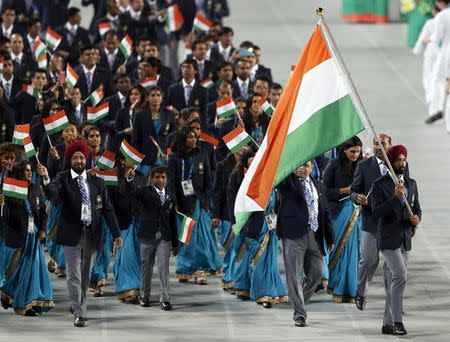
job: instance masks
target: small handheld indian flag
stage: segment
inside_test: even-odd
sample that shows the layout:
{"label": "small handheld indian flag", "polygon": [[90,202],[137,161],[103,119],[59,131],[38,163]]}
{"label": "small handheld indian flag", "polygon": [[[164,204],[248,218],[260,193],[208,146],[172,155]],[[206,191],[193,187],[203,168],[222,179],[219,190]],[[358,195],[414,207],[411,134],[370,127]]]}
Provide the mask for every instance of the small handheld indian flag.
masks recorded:
{"label": "small handheld indian flag", "polygon": [[219,143],[219,140],[218,140],[212,136],[209,135],[203,132],[200,132],[199,136],[199,140],[202,141],[207,142],[211,144],[215,147],[217,147]]}
{"label": "small handheld indian flag", "polygon": [[47,54],[43,54],[37,58],[38,69],[39,68],[44,69],[47,69],[48,65],[48,63]]}
{"label": "small handheld indian flag", "polygon": [[36,151],[32,142],[31,138],[28,136],[23,139],[23,143],[25,151],[25,153],[28,159],[29,159],[34,156],[36,156]]}
{"label": "small handheld indian flag", "polygon": [[140,86],[141,85],[146,89],[150,88],[151,86],[155,86],[157,83],[157,76],[152,76],[150,77],[149,77],[140,82]]}
{"label": "small handheld indian flag", "polygon": [[50,28],[47,28],[46,36],[45,38],[47,47],[53,51],[55,51],[62,40],[62,39],[61,35],[60,35],[49,27]]}
{"label": "small handheld indian flag", "polygon": [[183,24],[184,23],[184,19],[178,5],[176,4],[175,4],[167,8],[167,10],[166,23],[170,32],[174,32],[179,30]]}
{"label": "small handheld indian flag", "polygon": [[103,87],[100,85],[94,92],[90,94],[86,101],[90,101],[90,102],[94,107],[103,99],[104,95]]}
{"label": "small handheld indian flag", "polygon": [[93,170],[96,176],[104,180],[105,185],[112,186],[118,186],[118,181],[117,172],[115,171],[97,170],[95,169]]}
{"label": "small handheld indian flag", "polygon": [[37,38],[33,46],[33,54],[36,61],[41,55],[46,53],[46,45],[38,38]]}
{"label": "small handheld indian flag", "polygon": [[201,82],[201,86],[207,89],[209,89],[213,87],[214,86],[214,82],[211,80],[207,79]]}
{"label": "small handheld indian flag", "polygon": [[196,223],[196,221],[178,212],[177,215],[177,220],[179,223],[178,237],[179,241],[180,241],[186,245],[189,245],[194,227]]}
{"label": "small handheld indian flag", "polygon": [[69,123],[68,119],[64,110],[61,110],[45,118],[42,119],[45,129],[48,135],[51,135],[61,131],[66,127],[70,124]]}
{"label": "small handheld indian flag", "polygon": [[217,101],[216,103],[217,119],[225,119],[234,116],[236,112],[236,106],[232,98],[233,97],[226,97],[225,99]]}
{"label": "small handheld indian flag", "polygon": [[268,116],[272,116],[274,110],[273,106],[269,103],[265,97],[261,97],[258,101],[262,109]]}
{"label": "small handheld indian flag", "polygon": [[3,72],[3,67],[4,57],[2,56],[0,56],[0,74],[4,73]]}
{"label": "small handheld indian flag", "polygon": [[22,125],[15,125],[12,142],[14,144],[23,145],[23,139],[29,136],[30,132],[30,124],[24,124]]}
{"label": "small handheld indian flag", "polygon": [[105,170],[109,170],[113,169],[115,162],[115,158],[116,158],[114,153],[107,150],[105,150],[102,155],[97,162],[96,165],[99,169]]}
{"label": "small handheld indian flag", "polygon": [[108,115],[109,111],[109,102],[106,102],[96,107],[87,107],[87,121],[92,122],[96,122]]}
{"label": "small handheld indian flag", "polygon": [[233,153],[235,153],[239,151],[251,141],[251,137],[250,136],[242,127],[238,126],[229,133],[222,137],[222,138],[229,150]]}
{"label": "small handheld indian flag", "polygon": [[132,46],[133,46],[131,37],[127,34],[122,40],[119,45],[119,49],[122,53],[124,55],[125,59],[128,59],[130,56],[132,52]]}
{"label": "small handheld indian flag", "polygon": [[133,147],[125,140],[123,140],[120,146],[120,150],[126,159],[136,165],[139,165],[145,157],[145,156]]}
{"label": "small handheld indian flag", "polygon": [[112,27],[111,23],[107,23],[109,22],[105,23],[99,23],[98,26],[98,30],[101,37],[103,38],[103,37],[106,33],[107,32],[112,29]]}
{"label": "small handheld indian flag", "polygon": [[28,182],[19,180],[13,178],[5,177],[3,181],[3,192],[6,197],[18,198],[19,199],[26,200],[28,197]]}
{"label": "small handheld indian flag", "polygon": [[70,89],[74,88],[78,80],[79,76],[70,65],[68,62],[66,70],[66,82],[68,86],[69,90]]}
{"label": "small handheld indian flag", "polygon": [[186,58],[190,55],[192,54],[192,49],[190,43],[186,43],[185,46],[185,56]]}
{"label": "small handheld indian flag", "polygon": [[33,85],[29,84],[23,84],[22,87],[22,91],[23,91],[32,96],[38,99],[41,99],[42,97],[42,96],[38,89],[36,89]]}
{"label": "small handheld indian flag", "polygon": [[198,12],[197,11],[193,24],[193,29],[198,32],[205,32],[209,31],[212,26],[212,22]]}

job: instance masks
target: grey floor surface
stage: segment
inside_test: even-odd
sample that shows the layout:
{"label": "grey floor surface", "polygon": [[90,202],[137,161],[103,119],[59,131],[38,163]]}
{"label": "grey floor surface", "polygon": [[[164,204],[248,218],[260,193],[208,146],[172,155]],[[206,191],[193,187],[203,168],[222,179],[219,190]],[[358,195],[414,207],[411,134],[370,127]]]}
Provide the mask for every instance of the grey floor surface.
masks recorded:
{"label": "grey floor surface", "polygon": [[[259,43],[263,52],[263,63],[272,67],[274,78],[284,84],[289,76],[289,66],[295,63],[317,19],[314,13],[315,6],[320,5],[327,10],[327,19],[365,105],[378,131],[391,134],[395,143],[402,143],[408,147],[411,173],[418,183],[424,214],[421,229],[415,238],[409,266],[409,276],[405,300],[405,324],[410,334],[402,339],[420,341],[450,341],[450,271],[449,233],[450,183],[450,139],[441,123],[429,127],[423,124],[425,110],[421,85],[421,62],[405,48],[406,26],[402,24],[374,25],[348,25],[339,21],[339,0],[310,1],[306,0],[230,0],[232,17],[226,22],[235,28],[236,44],[245,39]],[[379,268],[370,291],[367,309],[361,313],[352,304],[336,304],[324,293],[315,296],[308,308],[308,327],[301,329],[293,327],[291,307],[287,304],[279,305],[268,311],[252,302],[242,302],[221,290],[218,279],[210,278],[210,285],[201,287],[193,284],[178,284],[172,275],[171,290],[176,310],[163,313],[157,306],[145,309],[121,303],[113,297],[114,286],[108,285],[105,298],[89,297],[88,328],[74,329],[68,307],[64,281],[52,276],[56,308],[47,314],[37,318],[19,317],[8,311],[0,310],[0,341],[222,341],[365,341],[394,340],[398,338],[380,335],[384,303],[384,292]],[[155,301],[159,289],[155,286]]]}

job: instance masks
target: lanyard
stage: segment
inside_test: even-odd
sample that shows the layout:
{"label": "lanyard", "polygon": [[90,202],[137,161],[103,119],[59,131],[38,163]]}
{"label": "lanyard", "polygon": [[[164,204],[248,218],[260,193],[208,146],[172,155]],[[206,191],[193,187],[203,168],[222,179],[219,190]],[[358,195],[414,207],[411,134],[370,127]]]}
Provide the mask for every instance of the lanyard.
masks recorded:
{"label": "lanyard", "polygon": [[32,214],[31,208],[31,204],[29,200],[27,198],[25,201],[25,205],[27,212],[27,213],[30,217]]}
{"label": "lanyard", "polygon": [[182,180],[186,180],[187,178],[189,181],[192,177],[193,171],[193,157],[189,158],[190,167],[188,176],[187,177],[186,179],[185,175],[185,161],[182,157],[182,160],[181,158],[182,164],[181,176]]}

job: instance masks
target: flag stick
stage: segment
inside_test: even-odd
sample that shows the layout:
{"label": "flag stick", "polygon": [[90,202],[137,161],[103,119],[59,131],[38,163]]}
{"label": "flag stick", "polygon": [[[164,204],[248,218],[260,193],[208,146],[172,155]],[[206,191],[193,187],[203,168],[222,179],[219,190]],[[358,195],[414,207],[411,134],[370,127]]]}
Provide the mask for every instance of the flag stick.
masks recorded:
{"label": "flag stick", "polygon": [[36,159],[38,164],[40,164],[40,163],[37,152],[36,153],[35,157]]}
{"label": "flag stick", "polygon": [[[358,112],[363,119],[376,140],[380,146],[385,161],[389,169],[391,178],[397,186],[399,183],[392,166],[382,145],[378,135],[363,104],[343,59],[338,49],[326,22],[324,16],[324,12],[322,8],[318,8],[315,13],[320,17],[318,25],[321,29],[327,45],[333,55],[336,59],[338,65],[344,77],[349,88],[350,94]],[[409,213],[412,217],[413,213],[409,204],[404,195],[404,202]]]}
{"label": "flag stick", "polygon": [[48,141],[50,145],[50,147],[53,147],[51,140],[48,134],[46,134]]}
{"label": "flag stick", "polygon": [[0,216],[3,217],[4,205],[5,204],[2,204],[0,210]]}

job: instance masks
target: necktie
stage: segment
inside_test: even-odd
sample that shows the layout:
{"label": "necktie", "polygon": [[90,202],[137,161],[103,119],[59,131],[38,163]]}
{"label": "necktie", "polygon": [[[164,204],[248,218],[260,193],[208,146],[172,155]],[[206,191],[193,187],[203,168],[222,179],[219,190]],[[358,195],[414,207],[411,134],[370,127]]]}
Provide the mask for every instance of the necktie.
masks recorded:
{"label": "necktie", "polygon": [[8,82],[4,84],[4,89],[6,98],[9,102],[10,99],[11,91],[11,86],[9,82]]}
{"label": "necktie", "polygon": [[86,74],[86,78],[88,90],[88,94],[89,93],[91,92],[92,80],[92,74],[89,70]]}
{"label": "necktie", "polygon": [[79,127],[82,123],[80,110],[76,109],[75,111],[77,124]]}
{"label": "necktie", "polygon": [[241,96],[245,99],[247,99],[248,95],[247,86],[247,81],[243,81],[241,85]]}
{"label": "necktie", "polygon": [[315,212],[314,199],[314,198],[312,190],[311,185],[308,180],[301,180],[301,183],[303,190],[306,202],[308,207],[309,215],[308,223],[310,227],[313,232],[316,232],[318,228],[318,221],[317,219],[318,213]]}
{"label": "necktie", "polygon": [[189,101],[191,97],[192,91],[192,86],[188,84],[188,86],[187,84],[184,89],[185,101],[187,107],[189,105]]}
{"label": "necktie", "polygon": [[108,53],[108,63],[111,70],[113,69],[114,61],[115,61],[115,57],[114,53]]}
{"label": "necktie", "polygon": [[[86,204],[86,205],[90,206],[90,202],[88,192],[88,188],[86,182],[82,176],[78,176],[77,178],[80,194],[81,195],[82,203]],[[92,223],[87,221],[85,222],[82,223],[88,224]]]}
{"label": "necktie", "polygon": [[161,205],[163,205],[165,201],[165,196],[163,191],[159,191],[160,201],[161,201]]}
{"label": "necktie", "polygon": [[14,62],[18,64],[20,67],[21,61],[17,56],[14,60]]}
{"label": "necktie", "polygon": [[204,62],[200,62],[198,63],[199,71],[199,76],[200,80],[202,80],[204,75]]}
{"label": "necktie", "polygon": [[381,171],[382,176],[385,176],[389,171],[388,167],[382,162],[380,163]]}

